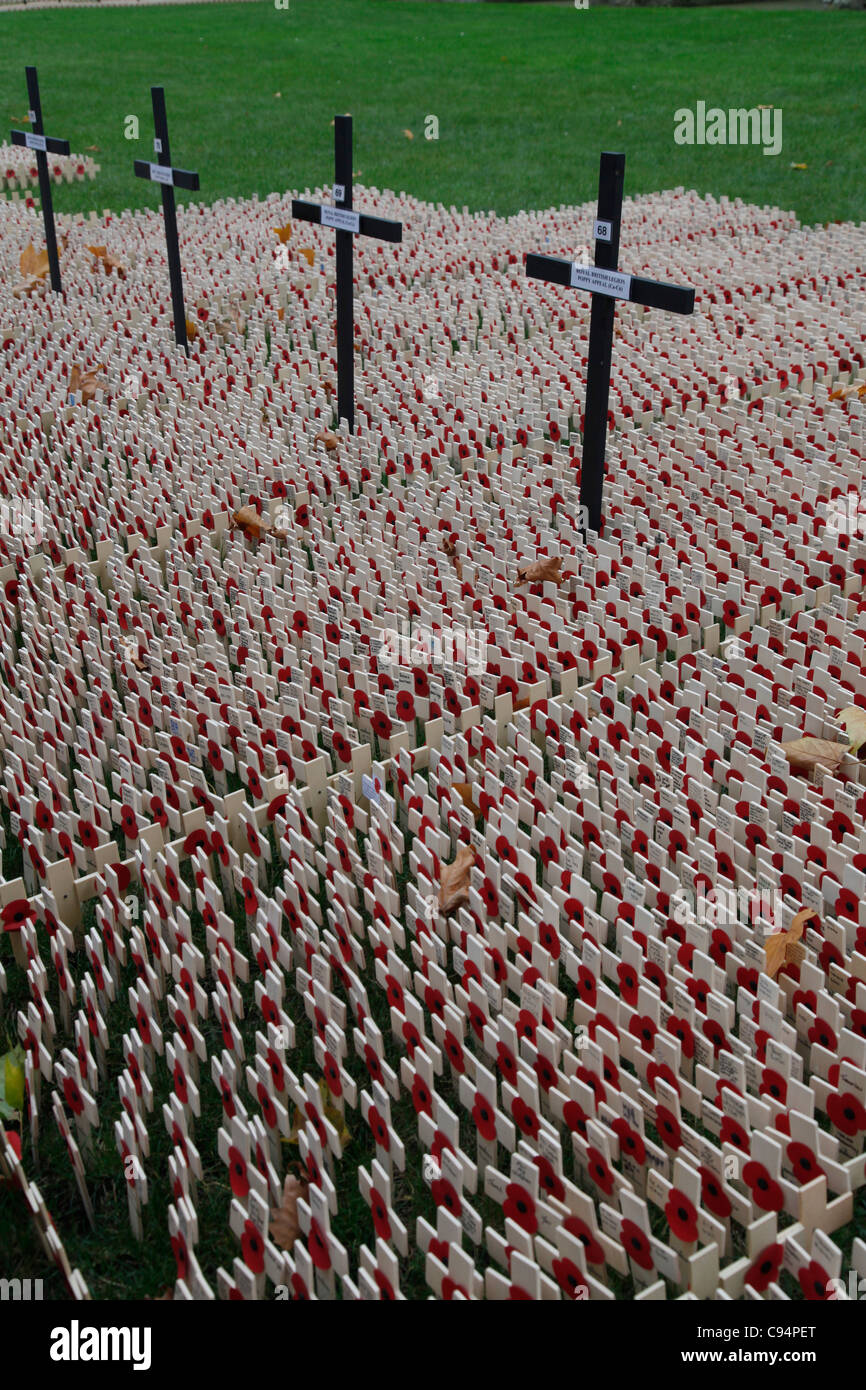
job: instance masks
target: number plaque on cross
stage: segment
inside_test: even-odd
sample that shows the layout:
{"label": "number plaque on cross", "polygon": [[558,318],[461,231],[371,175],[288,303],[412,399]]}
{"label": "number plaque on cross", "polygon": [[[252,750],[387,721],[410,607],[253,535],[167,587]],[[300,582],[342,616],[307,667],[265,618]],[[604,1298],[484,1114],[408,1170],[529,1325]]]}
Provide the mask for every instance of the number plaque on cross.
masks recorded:
{"label": "number plaque on cross", "polygon": [[602,522],[602,505],[615,301],[620,298],[651,308],[661,308],[681,315],[694,312],[695,289],[656,282],[617,271],[623,193],[625,154],[605,152],[601,154],[597,216],[594,224],[595,262],[592,266],[532,253],[526,256],[526,274],[533,278],[589,291],[592,297],[580,492],[580,501],[590,529],[599,534]]}
{"label": "number plaque on cross", "polygon": [[292,200],[292,217],[334,228],[336,233],[337,356],[338,360],[338,416],[347,420],[350,433],[354,431],[354,325],[353,302],[353,236],[359,234],[396,243],[402,242],[402,223],[355,212],[352,207],[352,117],[347,115],[335,117],[335,182],[332,190],[334,206],[323,206],[299,200]]}
{"label": "number plaque on cross", "polygon": [[14,145],[23,146],[34,151],[36,156],[51,285],[55,292],[62,293],[50,179],[46,153],[69,155],[70,147],[66,140],[46,136],[43,131],[41,104],[36,67],[29,66],[25,68],[30,106],[29,118],[32,129],[28,132],[11,130],[11,140]]}
{"label": "number plaque on cross", "polygon": [[199,189],[198,173],[175,168],[171,164],[164,91],[163,87],[151,87],[155,135],[154,150],[158,158],[156,163],[140,160],[133,161],[136,176],[158,183],[161,187],[176,343],[189,355],[174,193],[175,186],[194,191]]}

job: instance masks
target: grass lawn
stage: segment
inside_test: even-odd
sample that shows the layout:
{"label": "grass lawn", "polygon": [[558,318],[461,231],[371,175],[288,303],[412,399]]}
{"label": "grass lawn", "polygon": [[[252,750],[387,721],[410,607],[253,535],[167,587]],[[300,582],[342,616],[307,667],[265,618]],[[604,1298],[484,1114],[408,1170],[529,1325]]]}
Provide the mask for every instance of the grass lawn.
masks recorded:
{"label": "grass lawn", "polygon": [[[165,84],[174,163],[199,170],[204,200],[318,185],[332,177],[332,115],[350,109],[356,119],[355,164],[361,181],[472,209],[494,208],[500,213],[594,198],[600,149],[623,149],[627,155],[626,192],[641,193],[680,185],[793,209],[805,223],[866,218],[866,187],[862,178],[863,74],[866,57],[866,14],[782,9],[576,9],[567,5],[435,4],[417,0],[292,0],[285,11],[266,0],[256,3],[0,13],[0,84],[3,127],[26,113],[25,63],[38,65],[48,132],[67,137],[77,152],[98,144],[99,181],[57,190],[58,212],[158,203],[158,192],[133,178],[131,161],[151,150],[150,83]],[[673,141],[674,111],[700,101],[711,107],[774,105],[783,109],[783,152],[770,158],[758,147],[678,146]],[[140,140],[124,139],[124,117],[140,117]],[[439,140],[424,139],[426,116],[439,118]]]}

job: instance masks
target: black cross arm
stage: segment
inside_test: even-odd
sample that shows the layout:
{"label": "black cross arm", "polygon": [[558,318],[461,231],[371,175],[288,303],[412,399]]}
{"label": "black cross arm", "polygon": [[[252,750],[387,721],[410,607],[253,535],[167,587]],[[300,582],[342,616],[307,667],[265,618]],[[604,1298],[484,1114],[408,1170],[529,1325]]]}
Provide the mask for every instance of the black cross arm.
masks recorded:
{"label": "black cross arm", "polygon": [[572,262],[565,259],[532,253],[527,253],[525,260],[525,272],[528,277],[540,279],[553,284],[570,287]]}
{"label": "black cross arm", "polygon": [[[154,165],[158,168],[170,169],[172,186],[187,190],[196,191],[200,186],[198,173],[168,166]],[[142,160],[134,160],[134,171],[137,176],[158,183],[162,181],[152,178],[152,166],[150,162]]]}
{"label": "black cross arm", "polygon": [[13,145],[27,147],[35,151],[43,148],[46,152],[58,155],[70,155],[70,145],[68,141],[53,137],[41,136],[36,137],[41,143],[37,146],[32,143],[34,137],[31,132],[26,132],[18,130],[11,130],[11,141]]}
{"label": "black cross arm", "polygon": [[[359,234],[395,243],[402,243],[402,223],[372,216],[365,213],[359,213]],[[292,200],[292,217],[316,224],[321,224],[321,205],[299,200]],[[338,207],[335,211],[345,211]]]}
{"label": "black cross arm", "polygon": [[[690,314],[694,311],[695,292],[693,288],[660,283],[645,278],[631,276],[628,297],[630,301],[646,307],[658,308],[685,315]],[[572,262],[562,258],[530,253],[526,255],[525,268],[526,276],[566,287],[571,287]]]}
{"label": "black cross arm", "polygon": [[694,288],[661,283],[638,277],[631,277],[629,301],[648,307],[663,309],[677,314],[688,315],[694,311],[695,295]]}

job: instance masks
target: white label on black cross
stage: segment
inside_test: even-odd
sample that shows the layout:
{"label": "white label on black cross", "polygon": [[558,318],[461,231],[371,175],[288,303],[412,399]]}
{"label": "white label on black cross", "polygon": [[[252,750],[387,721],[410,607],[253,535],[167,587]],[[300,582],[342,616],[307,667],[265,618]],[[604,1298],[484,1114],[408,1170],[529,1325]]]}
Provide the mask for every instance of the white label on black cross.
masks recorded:
{"label": "white label on black cross", "polygon": [[28,113],[28,119],[31,124],[34,124],[36,121],[36,113],[34,109],[30,109]]}
{"label": "white label on black cross", "polygon": [[359,233],[359,213],[344,209],[322,206],[321,211],[321,225],[342,230]]}
{"label": "white label on black cross", "polygon": [[158,164],[150,163],[150,174],[151,180],[163,184],[169,185],[173,184],[173,172],[171,167]]}
{"label": "white label on black cross", "polygon": [[631,275],[625,274],[595,266],[584,266],[574,262],[571,268],[571,286],[617,298],[628,300],[630,296]]}
{"label": "white label on black cross", "polygon": [[332,189],[332,194],[335,202],[341,202],[345,197],[345,186],[341,184],[335,184]]}
{"label": "white label on black cross", "polygon": [[608,221],[603,221],[595,219],[593,229],[593,235],[595,239],[607,242],[610,242],[612,238],[612,224]]}
{"label": "white label on black cross", "polygon": [[162,141],[158,138],[154,138],[154,152],[158,154],[162,154]]}
{"label": "white label on black cross", "polygon": [[47,151],[46,136],[27,132],[25,135],[25,143],[28,148],[39,151]]}

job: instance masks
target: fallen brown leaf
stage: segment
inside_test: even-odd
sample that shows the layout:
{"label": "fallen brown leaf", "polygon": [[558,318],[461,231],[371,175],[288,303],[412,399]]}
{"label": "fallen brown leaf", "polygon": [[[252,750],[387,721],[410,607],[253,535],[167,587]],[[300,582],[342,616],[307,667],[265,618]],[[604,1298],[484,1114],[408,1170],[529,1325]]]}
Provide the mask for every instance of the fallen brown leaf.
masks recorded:
{"label": "fallen brown leaf", "polygon": [[476,851],[471,845],[461,845],[452,864],[442,866],[440,874],[439,903],[440,909],[445,916],[450,916],[469,900],[469,890],[470,872],[476,861]]}
{"label": "fallen brown leaf", "polygon": [[842,763],[849,751],[846,745],[829,740],[812,737],[804,737],[784,742],[780,745],[794,773],[805,776],[815,785],[820,785],[822,778],[821,767],[832,773],[843,773]]}
{"label": "fallen brown leaf", "polygon": [[300,1233],[299,1217],[297,1208],[299,1199],[306,1200],[309,1189],[308,1184],[291,1173],[285,1179],[283,1189],[281,1207],[271,1208],[270,1237],[280,1249],[291,1251]]}
{"label": "fallen brown leaf", "polygon": [[802,909],[792,920],[791,926],[788,930],[772,934],[767,940],[765,948],[765,973],[774,978],[785,962],[796,963],[796,959],[803,949],[797,946],[803,935],[806,923],[812,919],[819,920],[817,913],[810,909]]}
{"label": "fallen brown leaf", "polygon": [[458,579],[462,579],[462,564],[456,552],[456,542],[452,541],[450,537],[446,537],[443,541],[443,549],[446,555],[452,563],[456,572]]}
{"label": "fallen brown leaf", "polygon": [[94,268],[101,262],[106,273],[116,270],[119,278],[125,278],[125,269],[120,260],[108,252],[107,247],[88,245],[87,248],[95,258]]}
{"label": "fallen brown leaf", "polygon": [[558,585],[562,582],[564,577],[560,572],[562,561],[560,556],[546,557],[529,563],[518,568],[516,582],[518,587],[526,583],[552,582]]}
{"label": "fallen brown leaf", "polygon": [[315,437],[315,443],[323,443],[329,452],[337,449],[338,445],[338,440],[336,434],[332,431],[324,430],[320,430]]}
{"label": "fallen brown leaf", "polygon": [[312,267],[315,259],[315,252],[313,248],[303,247],[305,248],[299,248],[299,254],[306,259],[309,266]]}
{"label": "fallen brown leaf", "polygon": [[866,709],[859,706],[850,706],[838,712],[836,717],[844,727],[849,740],[849,751],[861,761],[866,759]]}
{"label": "fallen brown leaf", "polygon": [[103,384],[100,374],[102,370],[101,364],[93,369],[82,372],[78,365],[73,365],[69,375],[68,394],[76,394],[80,391],[82,404],[88,405]]}
{"label": "fallen brown leaf", "polygon": [[272,229],[278,237],[281,244],[285,244],[290,238],[292,234],[292,224],[290,222],[281,227],[276,227]]}
{"label": "fallen brown leaf", "polygon": [[411,130],[407,128],[403,130],[403,133],[406,138],[410,140],[414,140],[414,136]]}
{"label": "fallen brown leaf", "polygon": [[480,810],[473,800],[472,789],[472,784],[468,782],[457,782],[452,784],[452,789],[456,791],[460,797],[464,805],[473,812],[476,817],[480,815]]}
{"label": "fallen brown leaf", "polygon": [[21,254],[19,261],[20,268],[22,275],[29,278],[44,279],[49,273],[49,262],[47,248],[42,248],[38,253],[31,241]]}

